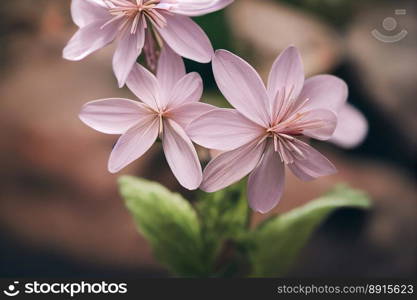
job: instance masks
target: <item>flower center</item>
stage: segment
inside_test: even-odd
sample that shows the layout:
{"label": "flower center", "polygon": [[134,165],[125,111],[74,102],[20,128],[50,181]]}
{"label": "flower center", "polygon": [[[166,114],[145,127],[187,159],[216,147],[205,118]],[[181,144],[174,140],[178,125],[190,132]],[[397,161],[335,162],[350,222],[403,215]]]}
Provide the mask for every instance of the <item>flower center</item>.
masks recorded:
{"label": "flower center", "polygon": [[165,17],[159,12],[168,8],[159,6],[161,0],[103,0],[113,18],[104,24],[102,28],[111,23],[118,20],[122,20],[119,26],[119,30],[130,27],[130,33],[135,34],[141,21],[146,29],[147,25],[146,19],[148,20],[155,26],[159,28],[165,27],[167,23]]}
{"label": "flower center", "polygon": [[300,141],[296,136],[301,136],[304,130],[315,129],[320,128],[326,124],[321,120],[309,118],[311,111],[306,106],[310,99],[308,98],[303,101],[295,101],[295,99],[291,99],[291,96],[293,88],[288,92],[284,89],[282,93],[278,93],[276,97],[280,97],[280,101],[275,101],[278,103],[278,107],[273,108],[275,122],[272,123],[266,131],[260,142],[264,141],[265,139],[270,138],[273,140],[274,150],[280,155],[281,161],[287,164],[291,164],[296,160],[306,158],[302,151],[304,142]]}

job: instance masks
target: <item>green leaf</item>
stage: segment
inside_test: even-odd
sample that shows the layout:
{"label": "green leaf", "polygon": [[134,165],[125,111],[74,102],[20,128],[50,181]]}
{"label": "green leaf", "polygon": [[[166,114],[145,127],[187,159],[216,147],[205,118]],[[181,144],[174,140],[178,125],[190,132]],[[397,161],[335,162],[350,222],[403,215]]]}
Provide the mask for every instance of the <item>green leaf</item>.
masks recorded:
{"label": "green leaf", "polygon": [[284,214],[273,217],[260,224],[249,236],[249,258],[252,265],[252,275],[256,277],[279,277],[284,275],[293,264],[299,252],[309,239],[314,231],[326,218],[331,213],[339,208],[347,207],[365,209],[369,208],[371,204],[367,196],[361,191],[355,190],[343,185],[339,185],[327,194],[302,206]]}
{"label": "green leaf", "polygon": [[173,193],[160,184],[143,179],[128,176],[119,177],[119,188],[127,207],[133,216],[138,229],[143,236],[148,240],[159,262],[163,264],[173,273],[180,276],[203,276],[206,272],[202,252],[203,248],[200,231],[201,230],[197,215],[190,203],[177,193]]}
{"label": "green leaf", "polygon": [[245,181],[241,182],[214,193],[201,193],[199,201],[196,208],[200,216],[202,227],[202,236],[204,243],[206,259],[208,265],[213,266],[214,262],[222,248],[223,243],[227,240],[235,240],[247,232],[247,227],[249,214],[245,189]]}

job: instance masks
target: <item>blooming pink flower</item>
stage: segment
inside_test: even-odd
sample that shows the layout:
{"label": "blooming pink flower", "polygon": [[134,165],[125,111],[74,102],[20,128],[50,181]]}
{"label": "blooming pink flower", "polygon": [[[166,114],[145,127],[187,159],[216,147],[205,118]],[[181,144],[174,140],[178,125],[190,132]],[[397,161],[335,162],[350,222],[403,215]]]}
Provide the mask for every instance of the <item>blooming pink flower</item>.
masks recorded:
{"label": "blooming pink flower", "polygon": [[189,59],[204,63],[210,62],[213,54],[213,48],[208,38],[202,29],[188,17],[202,15],[219,10],[230,4],[234,0],[73,0],[71,8],[72,18],[79,29],[68,43],[63,52],[64,59],[73,60],[80,60],[93,52],[102,48],[117,38],[118,44],[113,57],[113,67],[120,87],[124,85],[126,80],[143,48],[148,54],[148,62],[155,63],[154,55],[156,42],[164,41],[178,54]]}
{"label": "blooming pink flower", "polygon": [[192,119],[214,108],[210,105],[198,102],[202,94],[203,86],[200,75],[196,73],[186,74],[184,64],[181,58],[166,46],[161,53],[156,77],[146,69],[137,63],[127,80],[127,86],[142,102],[125,99],[115,98],[98,100],[87,103],[82,109],[79,116],[84,123],[98,131],[109,134],[121,134],[110,156],[108,167],[109,171],[113,173],[117,172],[144,154],[153,144],[159,135],[162,140],[163,149],[168,163],[179,182],[186,188],[195,189],[201,184],[202,174],[200,163],[194,147],[184,129]]}
{"label": "blooming pink flower", "polygon": [[276,60],[270,73],[267,89],[255,70],[246,62],[230,52],[223,50],[217,51],[212,61],[215,78],[219,89],[235,109],[217,109],[204,114],[190,123],[186,130],[193,141],[207,148],[227,151],[218,155],[208,164],[203,173],[203,181],[200,188],[208,192],[217,191],[239,180],[250,173],[248,184],[248,196],[250,205],[254,210],[264,213],[272,209],[279,201],[283,192],[285,169],[285,165],[298,177],[303,180],[311,180],[318,177],[333,174],[336,170],[332,163],[305,142],[303,138],[314,138],[320,140],[327,140],[332,138],[340,145],[353,146],[362,140],[366,132],[366,122],[356,110],[346,104],[347,94],[347,86],[341,79],[330,75],[318,75],[305,80],[302,62],[298,50],[290,46]]}

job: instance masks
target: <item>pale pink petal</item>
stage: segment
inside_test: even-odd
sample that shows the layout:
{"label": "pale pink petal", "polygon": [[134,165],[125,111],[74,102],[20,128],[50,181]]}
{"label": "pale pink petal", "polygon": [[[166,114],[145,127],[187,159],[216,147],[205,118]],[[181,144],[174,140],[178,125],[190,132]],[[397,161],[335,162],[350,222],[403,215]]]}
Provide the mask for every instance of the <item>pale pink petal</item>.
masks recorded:
{"label": "pale pink petal", "polygon": [[316,179],[316,177],[315,176],[311,176],[304,171],[299,165],[300,164],[292,163],[288,165],[289,168],[296,177],[303,181],[310,181]]}
{"label": "pale pink petal", "polygon": [[298,122],[305,125],[301,126],[302,129],[303,127],[302,134],[320,140],[327,140],[331,138],[335,130],[338,120],[336,114],[332,111],[324,109],[316,109],[305,112],[306,115]]}
{"label": "pale pink petal", "polygon": [[[231,4],[235,0],[202,0],[198,1],[192,0],[177,0],[178,4],[174,6],[171,10],[172,12],[188,16],[199,16],[203,15],[220,10],[227,6]],[[168,3],[172,0],[164,0]]]}
{"label": "pale pink petal", "polygon": [[335,131],[333,135],[329,141],[341,147],[346,148],[351,148],[355,147],[361,143],[365,138],[367,134],[368,130],[368,123],[364,115],[355,108],[349,104],[345,104],[339,112],[338,117],[338,123]]}
{"label": "pale pink petal", "polygon": [[[135,64],[137,59],[141,52],[144,45],[145,38],[145,34],[143,26],[139,25],[137,29],[136,33],[132,34],[128,30],[123,34],[118,42],[113,58],[113,68],[120,87],[124,86],[129,75],[132,69]],[[141,22],[138,24],[142,24]]]}
{"label": "pale pink petal", "polygon": [[[278,114],[282,99],[284,99],[288,101],[297,99],[303,87],[304,79],[304,68],[300,54],[297,48],[290,46],[281,53],[275,61],[270,72],[268,82],[268,86],[267,88],[270,101],[270,108],[272,119],[275,120]],[[281,96],[285,94],[285,98]]]}
{"label": "pale pink petal", "polygon": [[269,102],[265,87],[258,73],[244,60],[230,52],[225,50],[217,50],[212,62],[213,70],[216,82],[219,88],[228,101],[242,114],[254,122],[262,126],[268,126],[269,120]]}
{"label": "pale pink petal", "polygon": [[313,179],[324,176],[332,175],[338,171],[333,164],[325,157],[319,152],[312,147],[307,144],[299,142],[296,146],[302,151],[304,158],[296,159],[294,163],[288,164],[288,166],[296,176],[303,180],[307,181]]}
{"label": "pale pink petal", "polygon": [[101,0],[72,0],[71,5],[71,12],[72,18],[75,24],[80,27],[84,27],[90,23],[99,20],[104,20],[103,24],[112,17],[106,8]]}
{"label": "pale pink petal", "polygon": [[335,76],[331,75],[318,75],[310,78],[306,80],[303,88],[299,97],[297,101],[299,103],[304,102],[307,98],[308,100],[305,105],[304,110],[317,108],[318,109],[326,109],[331,110],[338,113],[347,100],[348,92],[348,88],[345,82],[339,78]]}
{"label": "pale pink petal", "polygon": [[149,111],[141,103],[127,99],[113,98],[103,99],[89,102],[84,105],[78,117],[87,125],[98,131],[109,134],[124,134],[129,128],[149,117]]}
{"label": "pale pink petal", "polygon": [[98,20],[90,23],[87,25],[79,29],[70,40],[66,46],[63,51],[63,57],[68,60],[72,60],[76,61],[84,58],[90,54],[104,47],[115,39],[117,32],[117,23],[109,24],[103,28],[101,28],[105,21]]}
{"label": "pale pink petal", "polygon": [[189,73],[179,80],[168,94],[169,96],[167,104],[169,108],[175,108],[187,103],[197,102],[201,99],[203,91],[203,83],[200,75],[195,72],[191,72],[193,73]]}
{"label": "pale pink petal", "polygon": [[161,28],[157,28],[165,42],[178,54],[186,58],[202,63],[207,63],[211,61],[213,54],[213,48],[205,32],[192,20],[187,16],[163,14],[167,21],[167,25]]}
{"label": "pale pink petal", "polygon": [[229,151],[240,147],[260,137],[265,131],[262,127],[241,115],[237,110],[231,109],[215,109],[201,116],[193,121],[186,129],[187,133],[194,142],[204,147],[211,149],[215,149],[225,151]]}
{"label": "pale pink petal", "polygon": [[189,190],[193,190],[198,188],[202,180],[202,172],[201,167],[195,148],[183,129],[176,123],[172,120],[168,119],[164,121],[163,137],[162,138],[164,152],[168,163],[173,173],[181,185]]}
{"label": "pale pink petal", "polygon": [[109,172],[116,173],[129,164],[144,154],[153,144],[158,136],[159,128],[159,118],[149,117],[142,121],[130,129],[119,138],[110,156],[108,167]]}
{"label": "pale pink petal", "polygon": [[185,65],[181,57],[172,50],[169,46],[165,44],[162,49],[158,62],[157,74],[157,78],[162,89],[161,98],[167,98],[169,93],[173,88],[178,81],[186,75]]}
{"label": "pale pink petal", "polygon": [[238,181],[250,173],[257,165],[263,153],[265,146],[265,142],[259,144],[257,140],[231,151],[222,153],[217,156],[212,160],[209,163],[206,167],[203,173],[203,181],[200,187],[203,190],[207,192],[214,192],[224,188]]}
{"label": "pale pink petal", "polygon": [[[204,114],[214,109],[217,109],[217,107],[204,103],[200,102],[194,102],[192,103],[188,103],[168,111],[168,117],[172,119],[177,123],[183,128],[186,129],[190,122]],[[188,136],[188,131],[187,134]]]}
{"label": "pale pink petal", "polygon": [[155,109],[159,108],[159,94],[160,88],[157,80],[153,74],[145,68],[139,64],[135,64],[132,69],[127,79],[126,83],[129,89],[142,101],[151,107]]}
{"label": "pale pink petal", "polygon": [[248,199],[250,207],[255,211],[263,213],[266,213],[276,206],[281,198],[284,189],[285,175],[285,167],[278,153],[274,151],[273,145],[269,143],[266,148],[263,156],[257,167],[251,173],[248,180]]}

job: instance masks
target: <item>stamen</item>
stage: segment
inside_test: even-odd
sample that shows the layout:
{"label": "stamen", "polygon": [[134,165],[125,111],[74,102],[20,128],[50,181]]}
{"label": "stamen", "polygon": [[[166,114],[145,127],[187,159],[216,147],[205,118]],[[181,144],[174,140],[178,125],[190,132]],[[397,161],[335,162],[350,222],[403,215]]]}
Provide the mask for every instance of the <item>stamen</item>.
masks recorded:
{"label": "stamen", "polygon": [[271,129],[276,132],[279,132],[284,130],[285,128],[292,127],[291,125],[294,125],[294,123],[303,118],[307,113],[298,113],[291,116],[291,117],[280,123],[270,128]]}
{"label": "stamen", "polygon": [[294,113],[301,110],[303,108],[304,108],[308,101],[309,103],[310,99],[311,98],[307,98],[297,106],[291,110],[292,112],[293,113]]}
{"label": "stamen", "polygon": [[258,142],[256,145],[257,146],[258,146],[270,136],[269,134],[265,134]]}
{"label": "stamen", "polygon": [[[297,160],[302,160],[306,158],[303,145],[308,145],[300,140],[295,136],[303,134],[303,131],[307,130],[316,129],[326,126],[326,120],[314,119],[314,115],[311,115],[311,110],[305,109],[311,98],[307,98],[302,101],[298,101],[292,98],[295,87],[291,86],[289,90],[285,88],[277,92],[275,104],[276,108],[271,106],[272,118],[271,125],[266,130],[265,138],[271,137],[273,143],[274,151],[278,153],[282,162],[287,165],[293,163]],[[272,110],[274,108],[277,110]]]}
{"label": "stamen", "polygon": [[159,134],[158,134],[161,139],[162,139],[163,129],[163,118],[161,113],[159,113]]}
{"label": "stamen", "polygon": [[274,134],[273,139],[274,144],[274,148],[275,152],[278,152],[278,139],[277,135]]}
{"label": "stamen", "polygon": [[291,97],[293,93],[295,87],[292,85],[288,94],[286,96],[286,89],[284,89],[284,95],[280,109],[277,117],[277,121],[279,122],[284,119],[285,115],[286,116],[290,106],[291,106],[292,101]]}
{"label": "stamen", "polygon": [[284,87],[283,90],[278,92],[277,97],[280,97],[278,101],[276,101],[277,105],[277,107],[274,113],[277,115],[275,116],[274,114],[275,121],[279,121],[279,115],[281,111],[284,104],[286,97],[285,95],[286,91]]}
{"label": "stamen", "polygon": [[295,144],[290,142],[291,143],[288,143],[291,148],[298,154],[303,158],[305,158],[304,154],[303,153]]}
{"label": "stamen", "polygon": [[134,34],[135,33],[137,28],[140,15],[141,14],[136,14],[133,20],[131,30],[131,34]]}
{"label": "stamen", "polygon": [[149,11],[145,11],[144,13],[149,19],[153,24],[155,26],[159,28],[162,28],[167,25],[167,21],[166,20],[161,14],[154,10],[147,10]]}
{"label": "stamen", "polygon": [[278,133],[278,135],[291,141],[295,140],[295,138],[289,135],[282,133]]}
{"label": "stamen", "polygon": [[283,144],[283,140],[279,140],[279,141],[278,145],[279,143],[280,152],[282,156],[284,163],[287,164],[292,163],[293,161],[291,157],[287,156],[288,152],[285,149]]}
{"label": "stamen", "polygon": [[159,11],[168,9],[167,8],[158,6],[161,0],[150,0],[146,2],[143,0],[135,0],[136,3],[126,0],[103,0],[104,4],[106,5],[108,10],[111,15],[115,16],[100,27],[102,29],[109,24],[114,22],[122,18],[125,18],[119,25],[118,30],[120,31],[124,30],[128,26],[130,26],[130,34],[135,34],[136,33],[140,23],[138,22],[142,22],[143,27],[147,28],[146,20],[142,19],[142,15],[147,17],[154,26],[161,28],[167,25],[167,21],[164,17]]}

